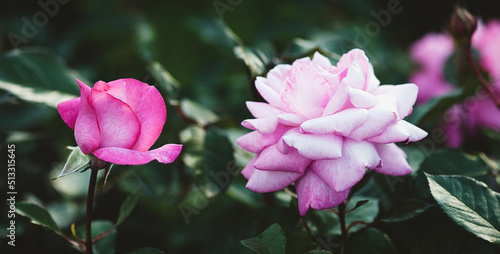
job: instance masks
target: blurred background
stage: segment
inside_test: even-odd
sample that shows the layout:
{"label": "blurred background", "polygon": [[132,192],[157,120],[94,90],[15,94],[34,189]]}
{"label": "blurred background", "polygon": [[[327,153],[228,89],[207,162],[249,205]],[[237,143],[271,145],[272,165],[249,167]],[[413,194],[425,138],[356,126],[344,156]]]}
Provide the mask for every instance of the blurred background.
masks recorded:
{"label": "blurred background", "polygon": [[[43,99],[38,102],[24,97],[18,93],[38,95],[54,90],[60,94],[79,96],[75,77],[92,86],[97,80],[110,81],[121,78],[134,78],[157,86],[167,101],[168,116],[162,135],[153,148],[166,143],[185,143],[182,157],[172,164],[164,165],[156,162],[134,167],[114,166],[105,186],[100,181],[95,202],[95,220],[116,222],[120,206],[128,195],[142,187],[141,198],[136,208],[106,243],[119,254],[146,247],[153,247],[169,253],[252,253],[239,242],[257,235],[273,223],[279,223],[285,232],[292,232],[300,221],[297,209],[289,207],[290,197],[283,192],[265,195],[253,193],[245,189],[245,180],[238,174],[228,174],[228,180],[210,178],[207,172],[228,172],[228,164],[238,172],[252,156],[236,147],[233,140],[246,132],[239,122],[251,116],[243,102],[257,99],[251,85],[256,75],[264,74],[277,63],[287,63],[318,50],[335,60],[337,56],[357,46],[366,51],[382,84],[406,83],[409,72],[415,68],[407,56],[409,45],[426,33],[443,31],[456,1],[420,1],[416,0],[358,1],[323,0],[315,1],[214,0],[206,1],[115,1],[42,0],[38,1],[1,1],[0,6],[0,80],[20,86],[10,89],[0,89],[0,152],[5,158],[7,144],[15,144],[17,201],[29,201],[47,208],[59,227],[69,236],[71,223],[83,226],[88,172],[51,180],[59,174],[69,152],[64,146],[76,146],[73,133],[60,118],[52,102]],[[78,253],[64,239],[41,227],[34,225],[25,217],[16,216],[16,248],[10,248],[2,238],[2,253],[14,250],[20,253]],[[470,11],[486,20],[500,16],[500,1],[464,1]],[[295,249],[300,253],[316,248],[318,244],[299,234],[287,243],[287,249]],[[0,238],[7,234],[7,207],[2,205],[0,224]],[[3,194],[6,189],[6,173],[2,173],[0,185]],[[215,182],[220,188],[215,191],[205,188]]]}

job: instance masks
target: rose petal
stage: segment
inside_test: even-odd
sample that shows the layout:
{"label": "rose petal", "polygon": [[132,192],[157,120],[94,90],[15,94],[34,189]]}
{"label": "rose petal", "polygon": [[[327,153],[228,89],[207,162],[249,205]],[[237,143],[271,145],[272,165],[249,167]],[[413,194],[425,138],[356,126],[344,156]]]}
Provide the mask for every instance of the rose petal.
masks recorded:
{"label": "rose petal", "polygon": [[405,117],[410,114],[415,103],[419,89],[415,84],[407,83],[409,84],[395,85],[386,85],[380,86],[375,90],[373,94],[377,95],[381,94],[394,96],[397,101],[398,113],[401,119]]}
{"label": "rose petal", "polygon": [[281,130],[270,134],[261,134],[257,131],[253,131],[242,136],[235,141],[244,149],[250,152],[255,153],[260,153],[264,148],[268,146],[276,143],[282,136],[285,130]]}
{"label": "rose petal", "polygon": [[395,144],[391,143],[392,144],[375,144],[376,149],[382,161],[382,166],[374,169],[376,171],[383,174],[399,176],[408,174],[412,172],[411,168],[406,160],[407,157],[405,152],[401,149]]}
{"label": "rose petal", "polygon": [[88,102],[90,95],[91,89],[82,82],[77,79],[77,83],[79,84],[81,95],[80,105],[80,109],[75,124],[74,129],[74,133],[76,142],[84,154],[90,154],[96,150],[99,146],[100,142],[100,130],[98,125],[96,113],[93,107]]}
{"label": "rose petal", "polygon": [[357,141],[345,138],[344,141],[344,145],[341,158],[330,160],[317,160],[312,163],[310,167],[315,173],[336,191],[343,191],[349,189],[362,179],[367,169],[373,169],[380,165],[381,160],[374,145],[372,143],[364,141]]}
{"label": "rose petal", "polygon": [[347,197],[350,191],[349,189],[341,192],[337,192],[333,189],[311,170],[306,170],[305,174],[297,180],[295,184],[298,198],[298,202],[299,210],[301,216],[305,216],[309,208],[310,207],[314,209],[319,210],[331,208],[335,207],[342,203]]}
{"label": "rose petal", "polygon": [[343,80],[333,95],[328,103],[325,107],[325,109],[323,113],[323,116],[325,116],[333,114],[340,110],[345,103],[346,103],[348,96],[349,87],[345,80]]}
{"label": "rose petal", "polygon": [[313,160],[333,159],[342,156],[342,150],[343,138],[334,134],[304,134],[299,132],[298,129],[292,129],[283,135],[283,140],[288,146],[296,148],[299,154],[303,157]]}
{"label": "rose petal", "polygon": [[376,102],[375,96],[373,94],[354,88],[349,88],[348,92],[350,101],[356,108],[369,108],[374,106]]}
{"label": "rose petal", "polygon": [[359,127],[355,129],[349,134],[349,138],[351,138],[359,141],[371,137],[376,136],[380,134],[387,129],[387,127],[397,121],[397,115],[383,106],[379,104],[369,109],[368,110],[368,116],[365,122]]}
{"label": "rose petal", "polygon": [[242,125],[243,126],[249,129],[255,130],[262,134],[269,134],[275,131],[278,125],[278,118],[275,116],[271,116],[271,117],[255,119],[251,119],[245,120],[241,123]]}
{"label": "rose petal", "polygon": [[90,100],[90,104],[94,107],[101,134],[100,148],[107,147],[118,147],[130,149],[135,145],[141,132],[141,128],[140,123],[132,109],[126,104],[103,91],[92,89]]}
{"label": "rose petal", "polygon": [[283,85],[286,78],[289,74],[289,73],[292,68],[292,66],[288,64],[278,64],[271,70],[268,73],[265,80],[265,83],[275,91],[278,93],[281,91]]}
{"label": "rose petal", "polygon": [[251,190],[257,192],[262,193],[278,191],[283,189],[298,179],[303,173],[288,172],[278,171],[265,171],[254,168],[246,187]]}
{"label": "rose petal", "polygon": [[290,126],[296,127],[303,123],[303,122],[307,120],[308,119],[300,115],[292,113],[284,113],[279,115],[278,116],[278,122],[285,125]]}
{"label": "rose petal", "polygon": [[277,148],[276,145],[271,145],[262,150],[257,161],[255,161],[254,166],[256,169],[268,171],[287,171],[292,172],[303,173],[306,167],[310,164],[311,160],[300,156],[296,150],[292,149],[286,154],[281,153]]}
{"label": "rose petal", "polygon": [[[156,141],[160,135],[166,119],[167,114],[164,99],[156,88],[147,84],[134,79],[120,79],[107,83],[112,87],[107,93],[125,102],[134,112],[140,123],[141,132],[136,144],[132,149],[139,151],[147,151]],[[124,87],[126,91],[122,91]]]}
{"label": "rose petal", "polygon": [[367,139],[367,141],[378,143],[389,143],[400,142],[404,141],[411,142],[421,140],[427,136],[427,132],[408,122],[403,120],[398,120],[395,124],[391,125],[381,134],[377,136],[373,137]]}
{"label": "rose petal", "polygon": [[[63,102],[62,102],[57,105],[57,109],[62,119],[71,129],[75,129],[75,124],[77,119],[80,108],[80,97],[79,97]],[[91,89],[86,86],[84,87],[86,87],[90,90]]]}
{"label": "rose petal", "polygon": [[248,101],[246,103],[247,107],[253,116],[257,118],[265,118],[273,116],[284,113],[285,112],[281,110],[274,107],[269,104],[260,102],[256,102]]}
{"label": "rose petal", "polygon": [[113,163],[123,165],[138,165],[145,164],[153,160],[157,160],[161,163],[171,163],[177,158],[181,151],[183,145],[173,144],[168,144],[153,150],[143,152],[139,151],[132,150],[124,148],[114,147],[109,147],[101,148],[95,151],[94,155],[100,159]]}
{"label": "rose petal", "polygon": [[329,116],[325,116],[309,120],[301,124],[302,130],[306,132],[320,134],[335,133],[340,134],[344,136],[348,136],[351,132],[351,131],[360,126],[366,120],[368,116],[368,111],[364,109],[349,108]]}
{"label": "rose petal", "polygon": [[255,82],[255,86],[258,91],[263,98],[271,105],[277,108],[284,108],[283,102],[281,101],[281,97],[279,93],[274,90],[265,83],[265,79],[258,76]]}

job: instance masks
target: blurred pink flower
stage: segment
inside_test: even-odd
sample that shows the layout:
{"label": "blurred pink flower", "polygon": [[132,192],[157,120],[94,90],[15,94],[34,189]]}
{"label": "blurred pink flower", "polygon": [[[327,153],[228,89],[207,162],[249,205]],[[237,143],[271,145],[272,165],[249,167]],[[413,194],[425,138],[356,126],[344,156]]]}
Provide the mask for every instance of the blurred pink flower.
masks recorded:
{"label": "blurred pink flower", "polygon": [[242,174],[248,179],[247,188],[257,192],[270,192],[280,190],[295,182],[300,214],[304,216],[309,208],[322,209],[335,207],[344,201],[352,187],[361,180],[367,169],[373,169],[380,173],[394,175],[405,175],[412,171],[406,160],[406,154],[393,143],[395,142],[420,140],[426,136],[426,132],[402,119],[411,113],[419,88],[413,84],[379,86],[379,80],[375,77],[372,66],[362,50],[355,49],[342,56],[337,65],[333,66],[327,58],[316,52],[313,59],[305,58],[297,60],[291,65],[285,64],[276,66],[268,73],[267,78],[258,77],[254,85],[267,103],[259,102],[247,102],[247,107],[255,118],[243,121],[242,126],[255,130],[237,139],[238,144],[245,149],[258,155],[243,169]]}
{"label": "blurred pink flower", "polygon": [[99,80],[92,89],[77,79],[80,89],[81,97],[58,104],[58,110],[64,122],[74,130],[76,142],[84,154],[92,154],[102,160],[116,164],[131,165],[145,164],[155,159],[162,163],[172,163],[180,153],[182,145],[168,144],[156,149],[148,151],[158,138],[161,132],[166,119],[166,108],[163,98],[155,87],[133,79],[120,79],[106,83]]}
{"label": "blurred pink flower", "polygon": [[[426,103],[429,99],[449,93],[455,89],[456,84],[452,84],[447,81],[444,74],[444,69],[447,61],[454,51],[454,46],[453,39],[450,34],[444,33],[440,34],[432,33],[426,35],[422,38],[413,44],[410,50],[410,56],[414,61],[420,65],[420,68],[410,76],[410,82],[417,84],[419,87],[419,93],[417,99],[417,103]],[[496,106],[493,99],[486,93],[481,92],[475,97],[471,97],[464,103],[454,106],[446,112],[443,127],[447,135],[447,145],[451,147],[460,147],[467,137],[473,137],[479,127],[485,127],[500,131],[500,111]],[[479,53],[479,65],[490,74],[495,91],[500,91],[500,49],[498,46],[500,43],[500,22],[496,20],[491,20],[485,25],[481,22],[478,23],[478,27],[473,36],[472,41],[472,48]]]}

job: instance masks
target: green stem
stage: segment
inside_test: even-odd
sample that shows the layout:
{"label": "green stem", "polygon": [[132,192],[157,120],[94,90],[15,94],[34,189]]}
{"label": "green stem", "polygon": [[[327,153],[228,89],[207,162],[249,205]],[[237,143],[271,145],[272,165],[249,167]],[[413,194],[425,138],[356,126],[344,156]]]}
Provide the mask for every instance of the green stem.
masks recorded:
{"label": "green stem", "polygon": [[345,218],[345,213],[346,205],[343,201],[338,207],[338,212],[339,220],[341,228],[341,254],[345,253],[344,252],[347,235],[347,232]]}
{"label": "green stem", "polygon": [[93,242],[91,234],[91,229],[92,215],[93,205],[94,195],[96,183],[97,178],[98,170],[94,169],[91,169],[91,174],[89,182],[89,186],[88,190],[86,206],[86,225],[85,223],[86,236],[85,240],[86,252],[88,254],[93,254],[93,247],[92,249]]}

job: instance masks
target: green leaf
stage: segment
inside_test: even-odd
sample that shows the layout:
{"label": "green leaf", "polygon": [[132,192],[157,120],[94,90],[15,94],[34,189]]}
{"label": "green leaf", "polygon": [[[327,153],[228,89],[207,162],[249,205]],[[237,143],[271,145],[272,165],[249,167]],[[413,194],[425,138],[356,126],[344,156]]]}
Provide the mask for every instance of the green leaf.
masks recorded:
{"label": "green leaf", "polygon": [[435,175],[454,175],[477,176],[483,175],[487,174],[489,169],[486,163],[478,156],[467,154],[459,149],[442,149],[436,151],[424,160],[420,167],[423,170],[427,173]]}
{"label": "green leaf", "polygon": [[312,250],[305,253],[306,254],[331,254],[333,253],[325,250]]}
{"label": "green leaf", "polygon": [[413,218],[418,215],[422,213],[432,206],[432,205],[419,200],[406,200],[397,205],[386,214],[380,221],[387,222],[399,222],[407,220]]}
{"label": "green leaf", "polygon": [[500,195],[490,189],[483,183],[468,177],[460,176],[435,176],[426,174],[428,180],[431,193],[441,208],[458,224],[475,235],[488,241],[496,244],[500,244]]}
{"label": "green leaf", "polygon": [[[458,253],[463,254],[475,254],[479,253],[484,254],[498,254],[498,251],[495,251],[495,246],[491,243],[484,240],[473,235],[457,225],[450,219],[446,218],[434,224],[427,223],[426,229],[421,232],[412,239],[417,241],[411,248],[411,254],[419,254],[423,253],[428,254],[454,254]],[[426,222],[422,220],[421,224]]]}
{"label": "green leaf", "polygon": [[122,204],[120,208],[118,219],[117,218],[116,226],[122,223],[128,216],[132,211],[137,204],[141,196],[142,192],[142,187],[135,192],[128,196],[124,202]]}
{"label": "green leaf", "polygon": [[239,172],[234,171],[234,163],[233,150],[229,140],[225,134],[214,126],[206,130],[196,126],[190,126],[181,132],[180,136],[181,141],[184,145],[183,150],[183,160],[193,178],[200,189],[208,198],[212,198],[227,188],[230,184],[233,176]]}
{"label": "green leaf", "polygon": [[0,62],[0,80],[23,86],[39,89],[42,91],[56,91],[62,94],[79,95],[79,89],[75,79],[76,74],[72,71],[58,58],[48,53],[48,51],[41,48],[35,48],[28,50],[22,50],[16,49],[6,53]]}
{"label": "green leaf", "polygon": [[66,147],[71,150],[72,150],[61,172],[56,178],[56,179],[76,172],[80,172],[84,169],[89,168],[89,164],[92,156],[84,154],[78,146],[73,147],[71,146]]}
{"label": "green leaf", "polygon": [[421,106],[414,107],[414,109],[412,112],[405,120],[417,125],[419,125],[423,122],[442,116],[445,112],[447,110],[454,105],[464,100],[468,96],[473,94],[470,92],[465,92],[465,90],[461,88],[458,88],[453,91],[442,96],[433,98],[428,101],[428,102]]}
{"label": "green leaf", "polygon": [[201,126],[205,126],[209,124],[214,123],[219,120],[219,117],[214,113],[208,109],[197,103],[188,99],[182,99],[180,103],[180,107],[182,111],[186,116],[200,124]]}
{"label": "green leaf", "polygon": [[36,204],[25,202],[16,202],[16,212],[21,215],[30,218],[32,223],[35,224],[40,225],[49,229],[56,233],[61,234],[61,231],[51,216],[46,209]]}
{"label": "green leaf", "polygon": [[346,253],[350,253],[354,254],[361,253],[384,254],[388,254],[397,253],[396,249],[394,245],[388,235],[377,229],[371,227],[367,227],[352,235],[348,239],[346,246]]}
{"label": "green leaf", "polygon": [[359,200],[361,201],[356,202],[355,206],[347,211],[345,212],[351,212],[364,205],[370,201],[368,200]]}
{"label": "green leaf", "polygon": [[285,254],[286,239],[284,234],[279,224],[273,224],[261,234],[259,236],[241,241],[242,245],[253,250],[259,254]]}
{"label": "green leaf", "polygon": [[236,57],[239,59],[243,60],[245,64],[248,68],[250,72],[252,78],[261,75],[265,72],[267,63],[269,63],[270,60],[266,58],[263,52],[257,49],[253,50],[247,47],[241,46],[235,46],[233,50]]}
{"label": "green leaf", "polygon": [[155,61],[146,67],[148,71],[159,84],[166,90],[167,94],[168,101],[173,105],[177,104],[178,96],[178,89],[180,86],[179,82],[163,67],[160,63]]}
{"label": "green leaf", "polygon": [[130,252],[127,253],[129,254],[163,254],[164,252],[158,249],[151,247],[145,247],[147,248],[143,248]]}
{"label": "green leaf", "polygon": [[36,103],[41,103],[53,108],[57,108],[57,105],[62,102],[75,98],[76,96],[54,90],[47,90],[37,89],[20,85],[0,80],[0,88],[9,92],[19,98],[26,101]]}

